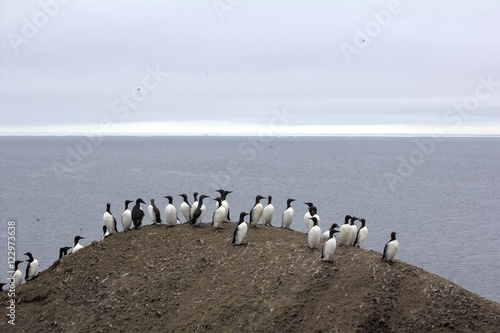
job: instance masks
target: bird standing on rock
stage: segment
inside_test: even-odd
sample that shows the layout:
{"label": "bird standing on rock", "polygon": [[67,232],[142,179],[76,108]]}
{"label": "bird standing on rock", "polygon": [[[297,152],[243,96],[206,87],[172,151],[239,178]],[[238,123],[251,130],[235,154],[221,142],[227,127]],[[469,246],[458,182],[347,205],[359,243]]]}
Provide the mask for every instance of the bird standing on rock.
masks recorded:
{"label": "bird standing on rock", "polygon": [[239,221],[234,231],[233,239],[232,241],[233,245],[244,245],[242,242],[247,232],[247,225],[245,221],[244,222],[244,217],[249,214],[245,212],[241,212],[240,215]]}
{"label": "bird standing on rock", "polygon": [[355,241],[353,245],[359,247],[362,245],[366,238],[368,233],[367,227],[365,226],[365,222],[366,222],[364,218],[361,218],[360,220],[362,224],[357,233]]}
{"label": "bird standing on rock", "polygon": [[16,260],[14,264],[14,272],[12,276],[12,277],[15,287],[19,286],[22,282],[22,273],[20,269],[19,268],[19,264],[23,262],[22,260]]}
{"label": "bird standing on rock", "polygon": [[107,203],[106,207],[107,207],[105,212],[103,215],[103,222],[110,234],[114,234],[117,233],[117,224],[116,220],[110,211],[111,203]]}
{"label": "bird standing on rock", "polygon": [[101,241],[103,240],[110,235],[109,231],[106,226],[107,225],[103,225],[103,235],[101,239]]}
{"label": "bird standing on rock", "polygon": [[250,212],[250,225],[257,227],[257,224],[261,217],[263,213],[264,208],[262,204],[261,205],[260,200],[264,198],[264,197],[260,195],[256,195],[255,203],[253,207]]}
{"label": "bird standing on rock", "polygon": [[313,222],[313,227],[309,230],[308,235],[308,243],[311,250],[317,249],[320,243],[321,237],[321,231],[320,227],[317,225],[317,218],[313,216],[311,219]]}
{"label": "bird standing on rock", "polygon": [[336,249],[337,245],[337,241],[334,235],[334,233],[339,232],[339,230],[335,230],[339,226],[335,223],[334,223],[329,230],[329,238],[325,243],[323,246],[321,260],[326,261],[332,262],[332,256],[334,253]]}
{"label": "bird standing on rock", "polygon": [[391,235],[391,240],[385,245],[383,253],[382,260],[390,264],[394,263],[392,260],[394,257],[399,247],[399,243],[397,239],[396,238],[396,232],[392,232]]}
{"label": "bird standing on rock", "polygon": [[187,195],[184,193],[179,195],[183,198],[183,201],[180,206],[180,210],[186,221],[186,223],[190,221],[191,219],[191,206],[188,201]]}
{"label": "bird standing on rock", "polygon": [[150,200],[150,204],[148,207],[148,212],[152,221],[154,225],[163,223],[162,222],[160,212],[160,211],[156,205],[155,204],[155,200],[153,199]]}
{"label": "bird standing on rock", "polygon": [[349,222],[350,218],[351,220],[351,215],[346,215],[344,224],[340,227],[340,233],[339,231],[338,241],[339,245],[341,245],[348,246],[350,241],[351,235],[351,228]]}
{"label": "bird standing on rock", "polygon": [[[194,212],[198,206],[199,202],[198,201],[198,192],[194,192],[193,197],[194,200],[192,205],[191,206],[190,214],[192,219]],[[190,220],[191,222],[191,219]]]}
{"label": "bird standing on rock", "polygon": [[[225,207],[227,212],[224,222],[230,222],[229,204],[228,203],[226,199],[228,194],[232,193],[234,191],[229,191],[221,189],[215,191],[220,193],[221,200],[221,204]],[[217,201],[216,206],[218,209],[220,204]]]}
{"label": "bird standing on rock", "polygon": [[291,203],[297,200],[290,198],[288,198],[287,201],[287,207],[285,211],[283,212],[282,217],[282,223],[281,228],[288,229],[290,229],[291,226],[293,221],[294,215],[294,211],[292,207],[291,208]]}
{"label": "bird standing on rock", "polygon": [[263,212],[262,216],[262,220],[264,225],[272,225],[272,221],[274,214],[274,207],[272,203],[272,197],[270,194],[268,197],[268,203],[264,209]]}
{"label": "bird standing on rock", "polygon": [[72,254],[78,251],[84,247],[78,242],[82,239],[84,239],[84,237],[80,236],[76,236],[74,239],[74,246],[71,253]]}
{"label": "bird standing on rock", "polygon": [[304,216],[304,223],[308,231],[309,231],[312,226],[312,222],[310,219],[312,216],[310,212],[310,208],[314,206],[312,202],[304,202],[308,207],[307,211]]}
{"label": "bird standing on rock", "polygon": [[169,226],[174,226],[181,223],[179,219],[178,218],[178,214],[176,209],[174,205],[173,204],[173,197],[169,195],[168,196],[164,196],[169,202],[165,208],[165,217],[166,225]]}
{"label": "bird standing on rock", "polygon": [[31,252],[28,252],[24,254],[30,258],[27,260],[28,264],[26,268],[25,280],[28,281],[34,278],[38,275],[38,269],[39,265],[38,261],[34,258]]}
{"label": "bird standing on rock", "polygon": [[132,220],[135,229],[138,229],[142,227],[142,221],[144,217],[145,214],[140,205],[141,203],[143,204],[147,204],[141,199],[143,198],[138,198],[132,210]]}
{"label": "bird standing on rock", "polygon": [[356,220],[358,219],[355,217],[351,217],[350,224],[351,231],[350,236],[349,245],[352,246],[354,245],[356,238],[358,230],[357,226],[354,223],[355,219]]}
{"label": "bird standing on rock", "polygon": [[222,199],[219,197],[213,199],[218,202],[218,207],[215,211],[213,215],[212,222],[212,226],[217,230],[220,228],[225,219],[227,215],[227,211],[226,207],[222,204]]}
{"label": "bird standing on rock", "polygon": [[60,260],[63,256],[67,255],[67,251],[73,247],[61,247],[59,250],[59,258]]}
{"label": "bird standing on rock", "polygon": [[199,198],[199,201],[195,211],[193,213],[190,221],[191,225],[195,227],[199,227],[202,220],[204,216],[206,211],[206,207],[203,203],[203,199],[210,197],[202,194]]}
{"label": "bird standing on rock", "polygon": [[122,212],[121,220],[124,231],[129,231],[131,230],[132,220],[132,214],[128,206],[131,202],[134,202],[131,200],[126,200],[125,203],[125,209],[123,213]]}

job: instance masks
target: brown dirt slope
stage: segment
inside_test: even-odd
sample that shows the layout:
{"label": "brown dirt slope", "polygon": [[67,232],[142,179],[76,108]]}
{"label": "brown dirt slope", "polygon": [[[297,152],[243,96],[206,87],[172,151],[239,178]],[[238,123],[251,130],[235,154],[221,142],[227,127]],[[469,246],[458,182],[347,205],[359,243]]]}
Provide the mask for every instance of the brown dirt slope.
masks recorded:
{"label": "brown dirt slope", "polygon": [[[334,264],[319,261],[320,252],[308,249],[306,234],[273,227],[250,228],[246,238],[247,246],[231,246],[231,239],[235,224],[231,223],[218,233],[205,223],[201,229],[183,225],[170,228],[163,226],[146,226],[137,231],[121,232],[101,242],[94,242],[75,254],[65,257],[40,274],[38,278],[17,288],[16,332],[324,332],[500,332],[500,304],[485,299],[462,288],[449,281],[397,260],[393,266],[382,262],[380,253],[356,248],[337,248]],[[3,315],[0,331],[13,331]],[[7,292],[0,294],[1,304],[8,304]]]}

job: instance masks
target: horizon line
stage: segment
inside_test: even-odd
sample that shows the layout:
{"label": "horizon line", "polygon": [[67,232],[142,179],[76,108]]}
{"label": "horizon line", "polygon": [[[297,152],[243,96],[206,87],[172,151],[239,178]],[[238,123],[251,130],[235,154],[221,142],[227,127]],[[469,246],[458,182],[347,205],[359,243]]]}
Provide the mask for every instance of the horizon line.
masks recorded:
{"label": "horizon line", "polygon": [[451,137],[500,137],[500,134],[469,134],[465,133],[459,134],[443,134],[421,133],[412,133],[408,134],[402,133],[355,133],[351,134],[343,133],[303,133],[293,134],[289,133],[285,134],[265,135],[261,133],[189,133],[185,134],[177,133],[170,134],[166,133],[148,133],[114,134],[88,135],[76,133],[0,133],[0,137],[255,137],[259,136],[274,137],[358,137]]}

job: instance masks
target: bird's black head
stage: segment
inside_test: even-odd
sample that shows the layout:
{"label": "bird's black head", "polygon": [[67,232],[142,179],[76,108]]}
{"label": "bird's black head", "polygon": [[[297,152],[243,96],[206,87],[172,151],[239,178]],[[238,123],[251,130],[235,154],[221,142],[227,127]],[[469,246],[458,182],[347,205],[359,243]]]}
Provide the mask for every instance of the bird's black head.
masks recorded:
{"label": "bird's black head", "polygon": [[154,199],[150,199],[151,206],[152,205],[156,202],[155,201]]}
{"label": "bird's black head", "polygon": [[165,196],[164,196],[167,200],[168,198],[170,205],[173,201],[173,197],[169,195]]}
{"label": "bird's black head", "polygon": [[188,196],[184,193],[179,195],[180,196],[186,201],[188,200],[187,197]]}
{"label": "bird's black head", "polygon": [[260,201],[260,200],[265,198],[265,197],[261,195],[257,195],[256,198],[256,203]]}
{"label": "bird's black head", "polygon": [[27,252],[23,254],[30,257],[32,257],[32,253],[31,252]]}
{"label": "bird's black head", "polygon": [[125,203],[125,207],[129,207],[127,206],[132,202],[134,201],[130,200],[126,200]]}
{"label": "bird's black head", "polygon": [[136,201],[137,206],[138,205],[142,203],[145,204],[147,203],[145,202],[144,202],[142,198],[138,198]]}
{"label": "bird's black head", "polygon": [[310,207],[314,206],[313,205],[313,203],[311,202],[305,202],[303,203]]}
{"label": "bird's black head", "polygon": [[24,261],[20,260],[16,260],[15,263],[15,270],[19,269],[18,268],[18,265]]}
{"label": "bird's black head", "polygon": [[296,199],[289,198],[288,197],[287,202],[290,203],[294,201],[296,201]]}
{"label": "bird's black head", "polygon": [[351,216],[350,215],[346,215],[345,218],[345,223],[343,224],[348,224],[350,219],[351,219]]}
{"label": "bird's black head", "polygon": [[335,229],[333,228],[337,228],[340,227],[336,224],[338,223],[333,223],[331,227],[330,226],[330,230]]}
{"label": "bird's black head", "polygon": [[204,199],[210,197],[207,195],[202,194],[203,195],[200,195],[199,200],[200,204],[203,200]]}
{"label": "bird's black head", "polygon": [[84,239],[84,237],[80,236],[75,236],[74,240],[76,245],[76,242],[77,244],[80,239]]}
{"label": "bird's black head", "polygon": [[214,190],[219,193],[220,193],[221,197],[225,191],[222,189],[217,189],[219,190]]}
{"label": "bird's black head", "polygon": [[240,214],[239,223],[245,222],[244,221],[244,217],[250,214],[246,212],[241,212]]}
{"label": "bird's black head", "polygon": [[110,209],[111,205],[111,203],[107,203],[106,206],[108,210]]}
{"label": "bird's black head", "polygon": [[396,240],[396,235],[397,233],[393,231],[392,233],[391,231],[391,240]]}
{"label": "bird's black head", "polygon": [[331,229],[329,231],[329,238],[333,238],[334,237],[334,233],[339,232],[339,230]]}
{"label": "bird's black head", "polygon": [[200,194],[198,192],[194,192],[193,197],[194,195],[195,202],[197,200],[197,196]]}

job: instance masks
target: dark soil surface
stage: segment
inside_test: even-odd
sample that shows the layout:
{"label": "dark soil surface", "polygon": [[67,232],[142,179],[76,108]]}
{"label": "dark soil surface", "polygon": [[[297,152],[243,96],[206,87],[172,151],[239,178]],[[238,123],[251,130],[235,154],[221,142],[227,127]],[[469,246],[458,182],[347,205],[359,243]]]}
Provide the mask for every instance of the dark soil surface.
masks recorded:
{"label": "dark soil surface", "polygon": [[[164,225],[144,227],[138,231],[121,232],[100,242],[94,242],[73,255],[66,256],[33,280],[16,288],[16,329],[7,323],[8,317],[2,316],[0,331],[7,332],[281,332],[500,332],[500,304],[485,299],[464,289],[449,281],[418,268],[396,260],[394,265],[381,262],[381,253],[350,247],[337,247],[334,263],[321,262],[319,251],[311,251],[307,245],[307,234],[260,225],[258,229],[250,227],[246,237],[247,246],[232,246],[231,241],[235,223],[224,223],[224,230],[216,232],[206,223],[199,228],[183,225],[168,228]],[[8,305],[7,291],[0,294],[1,304]]]}

